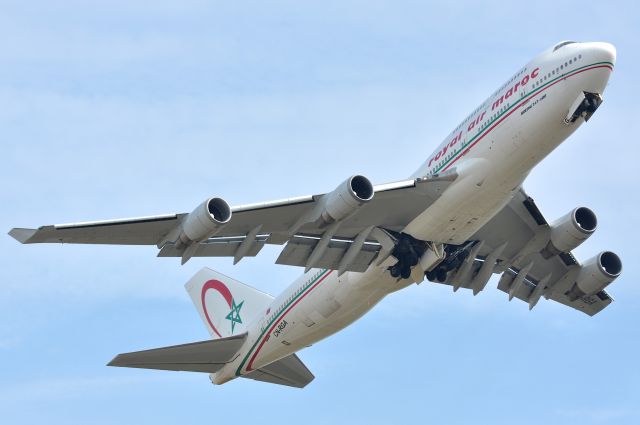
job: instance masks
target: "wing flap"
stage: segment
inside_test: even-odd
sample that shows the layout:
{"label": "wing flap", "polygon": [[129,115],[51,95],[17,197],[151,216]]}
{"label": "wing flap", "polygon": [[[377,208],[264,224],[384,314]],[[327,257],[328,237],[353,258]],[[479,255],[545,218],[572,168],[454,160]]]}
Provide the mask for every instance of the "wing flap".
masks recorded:
{"label": "wing flap", "polygon": [[[595,295],[587,296],[572,300],[565,295],[566,286],[561,280],[555,284],[560,287],[553,290],[553,281],[550,280],[552,286],[539,289],[546,298],[583,312],[589,316],[593,316],[601,311],[614,301],[604,290]],[[498,289],[513,296],[529,304],[540,282],[531,276],[527,275],[520,286],[516,288],[511,287],[518,273],[512,270],[508,270],[503,275],[499,282]],[[547,290],[545,295],[545,288]]]}
{"label": "wing flap", "polygon": [[[246,237],[229,237],[227,238],[213,238],[199,244],[193,254],[192,257],[233,257],[238,251]],[[267,238],[265,235],[260,235],[249,247],[243,255],[243,257],[253,257],[257,256],[264,246]],[[173,244],[165,244],[158,254],[157,257],[182,257],[183,251],[179,249]]]}
{"label": "wing flap", "polygon": [[[276,262],[277,264],[295,266],[306,267],[315,247],[319,244],[320,238],[316,237],[295,236],[291,239],[287,243]],[[341,262],[349,248],[355,242],[350,240],[340,240],[334,239],[329,242],[328,247],[313,265],[313,267],[330,269],[335,270],[339,270]],[[345,266],[345,271],[364,272],[375,258],[380,249],[380,245],[376,243],[365,243],[351,262]]]}
{"label": "wing flap", "polygon": [[247,334],[245,334],[218,339],[142,351],[120,354],[111,361],[107,366],[138,368],[162,370],[216,373],[227,363],[232,361],[246,339]]}
{"label": "wing flap", "polygon": [[613,298],[604,290],[595,295],[582,297],[572,301],[567,297],[562,294],[553,294],[550,299],[583,312],[588,315],[593,316],[601,311],[613,302]]}

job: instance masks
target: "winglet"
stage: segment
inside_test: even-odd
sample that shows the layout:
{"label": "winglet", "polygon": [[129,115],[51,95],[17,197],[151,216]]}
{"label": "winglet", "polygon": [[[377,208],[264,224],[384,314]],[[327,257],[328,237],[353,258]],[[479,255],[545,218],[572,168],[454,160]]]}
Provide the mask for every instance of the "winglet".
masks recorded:
{"label": "winglet", "polygon": [[12,228],[8,234],[18,241],[23,244],[27,243],[37,231],[36,229],[18,228]]}

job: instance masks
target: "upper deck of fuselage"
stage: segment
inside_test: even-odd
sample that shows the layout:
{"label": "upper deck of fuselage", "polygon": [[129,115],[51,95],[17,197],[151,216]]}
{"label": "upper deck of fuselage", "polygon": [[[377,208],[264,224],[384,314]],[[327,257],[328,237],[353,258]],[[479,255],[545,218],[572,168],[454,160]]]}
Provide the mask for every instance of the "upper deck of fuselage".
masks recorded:
{"label": "upper deck of fuselage", "polygon": [[575,76],[585,80],[585,89],[602,94],[608,80],[609,73],[595,75],[584,71],[599,66],[613,68],[616,58],[616,50],[612,44],[601,42],[584,42],[562,41],[539,54],[515,73],[462,121],[444,140],[412,177],[431,175],[445,171],[469,150],[473,139],[481,137],[483,133],[491,130],[509,118],[509,113],[520,104],[541,93],[561,79]]}

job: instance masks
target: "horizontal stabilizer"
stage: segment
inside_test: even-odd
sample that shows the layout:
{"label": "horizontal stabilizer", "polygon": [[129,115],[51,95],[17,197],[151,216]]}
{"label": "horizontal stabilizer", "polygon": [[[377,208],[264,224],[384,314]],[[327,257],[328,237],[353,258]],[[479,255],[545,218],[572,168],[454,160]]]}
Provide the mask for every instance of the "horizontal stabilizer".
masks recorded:
{"label": "horizontal stabilizer", "polygon": [[234,358],[247,337],[246,332],[245,334],[219,339],[154,349],[130,353],[118,354],[107,366],[139,368],[165,370],[215,373]]}
{"label": "horizontal stabilizer", "polygon": [[303,388],[312,381],[315,377],[294,353],[280,360],[270,364],[262,368],[253,371],[243,377],[259,381],[298,388]]}

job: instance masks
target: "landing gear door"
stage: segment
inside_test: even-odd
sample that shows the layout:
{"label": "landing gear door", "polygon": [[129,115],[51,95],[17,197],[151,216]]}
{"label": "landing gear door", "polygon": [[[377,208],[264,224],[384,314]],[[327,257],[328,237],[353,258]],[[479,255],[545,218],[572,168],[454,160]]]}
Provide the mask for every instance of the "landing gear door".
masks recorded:
{"label": "landing gear door", "polygon": [[574,101],[569,109],[564,121],[568,125],[576,122],[578,118],[583,117],[585,121],[588,121],[598,108],[603,101],[601,95],[597,93],[581,92]]}

